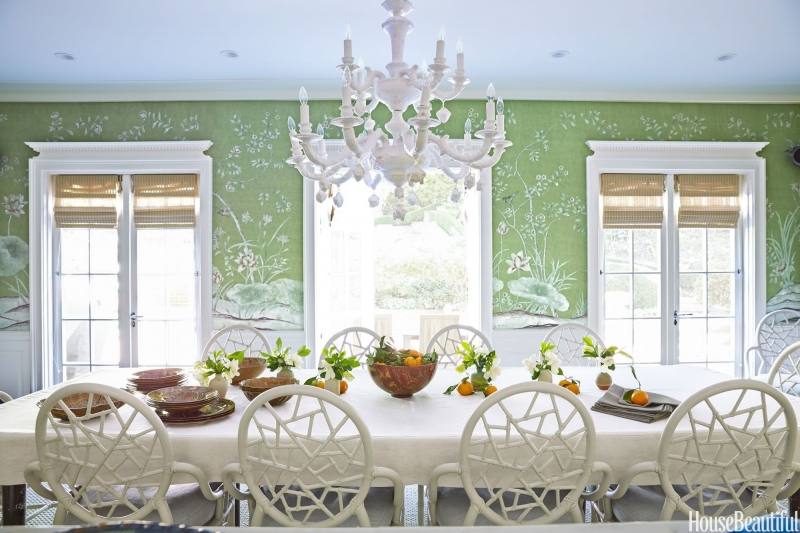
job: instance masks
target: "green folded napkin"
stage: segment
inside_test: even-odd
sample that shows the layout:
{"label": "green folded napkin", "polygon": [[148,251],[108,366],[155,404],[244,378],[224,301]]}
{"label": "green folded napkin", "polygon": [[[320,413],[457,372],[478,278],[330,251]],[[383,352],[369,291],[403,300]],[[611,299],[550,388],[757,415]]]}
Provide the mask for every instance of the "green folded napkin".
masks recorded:
{"label": "green folded napkin", "polygon": [[648,393],[651,402],[645,406],[632,405],[621,398],[626,390],[618,385],[612,385],[609,390],[590,408],[594,411],[646,423],[651,423],[669,417],[680,402],[667,396],[655,393]]}

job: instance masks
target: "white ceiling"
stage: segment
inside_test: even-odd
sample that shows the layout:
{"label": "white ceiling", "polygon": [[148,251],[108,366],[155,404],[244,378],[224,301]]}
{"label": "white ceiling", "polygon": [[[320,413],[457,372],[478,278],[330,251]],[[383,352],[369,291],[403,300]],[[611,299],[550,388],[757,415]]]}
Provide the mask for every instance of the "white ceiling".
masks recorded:
{"label": "white ceiling", "polygon": [[[0,100],[70,99],[91,100],[186,98],[295,98],[299,84],[306,85],[312,98],[336,97],[342,38],[346,24],[352,25],[354,52],[372,66],[384,65],[389,59],[388,40],[379,25],[387,17],[378,0],[0,0]],[[481,95],[491,80],[501,95],[513,98],[722,101],[800,101],[800,0],[418,0],[410,17],[416,26],[407,46],[407,62],[431,61],[439,28],[444,24],[448,34],[448,56],[453,64],[456,38],[464,38],[467,71],[473,81],[469,96]],[[69,52],[77,59],[68,62],[55,57],[54,52]],[[224,48],[239,52],[235,60],[220,56]],[[731,61],[719,62],[716,58],[725,53],[737,54]],[[563,59],[551,58],[551,51],[569,50]]]}

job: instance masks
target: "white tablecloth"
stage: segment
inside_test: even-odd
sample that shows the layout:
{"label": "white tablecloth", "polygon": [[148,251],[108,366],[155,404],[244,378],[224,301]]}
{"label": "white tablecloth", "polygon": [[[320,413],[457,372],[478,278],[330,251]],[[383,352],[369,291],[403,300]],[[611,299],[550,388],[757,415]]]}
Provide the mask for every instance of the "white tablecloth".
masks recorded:
{"label": "white tablecloth", "polygon": [[[459,380],[453,369],[439,369],[431,384],[423,391],[407,399],[396,399],[379,390],[365,371],[360,371],[343,398],[350,402],[365,421],[372,435],[376,465],[389,467],[397,471],[407,484],[427,483],[432,470],[440,464],[457,461],[460,436],[468,418],[484,397],[481,393],[467,398],[456,394],[445,396],[441,391]],[[231,387],[227,396],[236,402],[236,411],[229,417],[202,425],[184,426],[168,426],[176,460],[197,464],[213,480],[219,480],[222,467],[238,460],[236,439],[240,416],[249,402],[237,387]],[[655,459],[658,442],[666,421],[646,424],[598,413],[591,412],[597,435],[597,460],[607,462],[618,476],[636,462]],[[24,466],[36,459],[34,429],[37,412],[36,401],[48,395],[47,390],[0,405],[0,485],[23,483]],[[697,367],[677,365],[658,367],[642,366],[636,369],[643,383],[651,390],[682,400],[703,387],[728,379],[725,375]],[[597,368],[569,368],[567,373],[581,380],[583,385],[580,399],[588,408],[603,394],[594,384]],[[122,386],[134,369],[113,369],[81,377],[77,381],[90,381]],[[500,388],[531,379],[523,368],[505,368],[497,383]],[[636,385],[627,368],[620,367],[613,378],[627,388]],[[795,408],[800,413],[800,399],[792,397]],[[304,371],[301,376],[311,375],[310,371]]]}

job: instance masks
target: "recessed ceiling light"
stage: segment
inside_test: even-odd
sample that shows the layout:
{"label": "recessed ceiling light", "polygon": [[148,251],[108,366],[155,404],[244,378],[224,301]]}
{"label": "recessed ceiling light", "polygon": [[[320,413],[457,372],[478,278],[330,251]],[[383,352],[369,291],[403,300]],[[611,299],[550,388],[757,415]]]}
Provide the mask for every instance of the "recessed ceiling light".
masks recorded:
{"label": "recessed ceiling light", "polygon": [[231,59],[237,58],[240,56],[239,55],[236,51],[232,50],[221,50],[220,53],[223,57]]}
{"label": "recessed ceiling light", "polygon": [[68,61],[72,61],[75,60],[75,56],[69,53],[63,52],[55,52],[54,56],[62,60]]}
{"label": "recessed ceiling light", "polygon": [[727,53],[717,56],[716,60],[720,62],[725,62],[733,59],[737,56],[736,55],[735,53]]}
{"label": "recessed ceiling light", "polygon": [[565,57],[571,53],[567,50],[556,50],[552,52],[550,54],[551,58],[560,59]]}

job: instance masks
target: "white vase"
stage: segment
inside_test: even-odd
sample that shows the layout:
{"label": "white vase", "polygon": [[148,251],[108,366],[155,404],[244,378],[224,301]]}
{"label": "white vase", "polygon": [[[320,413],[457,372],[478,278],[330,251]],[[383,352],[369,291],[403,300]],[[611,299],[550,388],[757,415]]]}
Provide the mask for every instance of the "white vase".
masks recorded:
{"label": "white vase", "polygon": [[325,382],[325,389],[337,395],[340,395],[340,380],[334,379],[326,379]]}
{"label": "white vase", "polygon": [[221,399],[225,399],[229,384],[227,380],[224,376],[218,374],[213,377],[208,383],[208,387],[218,392],[218,397]]}
{"label": "white vase", "polygon": [[538,381],[552,383],[553,381],[553,376],[551,371],[549,370],[542,370],[539,375],[537,379]]}

